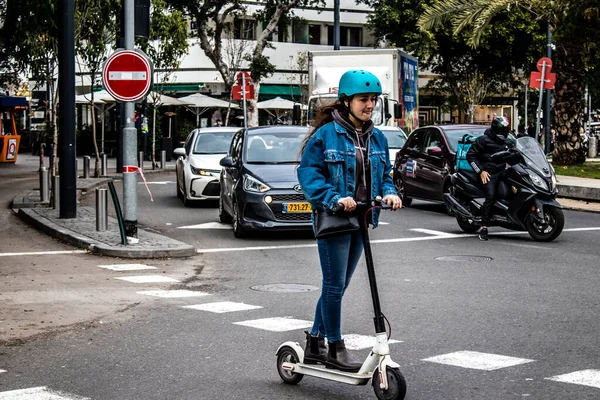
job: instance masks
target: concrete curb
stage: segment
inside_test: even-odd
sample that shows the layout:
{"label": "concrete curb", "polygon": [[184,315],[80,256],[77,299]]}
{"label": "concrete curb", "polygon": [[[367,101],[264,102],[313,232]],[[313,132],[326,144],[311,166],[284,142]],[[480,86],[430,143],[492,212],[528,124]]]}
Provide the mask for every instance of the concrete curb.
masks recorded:
{"label": "concrete curb", "polygon": [[560,197],[570,198],[579,200],[596,201],[600,201],[600,188],[590,187],[577,186],[573,185],[566,185],[558,183],[557,185],[559,192]]}
{"label": "concrete curb", "polygon": [[[170,243],[172,247],[153,246],[149,247],[145,247],[141,244],[130,244],[126,246],[120,244],[106,244],[94,239],[59,225],[39,213],[34,209],[20,208],[17,215],[23,220],[43,232],[51,236],[80,248],[86,249],[93,253],[106,256],[129,258],[166,258],[173,257],[175,258],[196,256],[196,250],[193,246],[156,234],[139,229],[138,234],[140,242],[149,241],[157,241]],[[109,224],[116,225],[117,221],[109,217]]]}

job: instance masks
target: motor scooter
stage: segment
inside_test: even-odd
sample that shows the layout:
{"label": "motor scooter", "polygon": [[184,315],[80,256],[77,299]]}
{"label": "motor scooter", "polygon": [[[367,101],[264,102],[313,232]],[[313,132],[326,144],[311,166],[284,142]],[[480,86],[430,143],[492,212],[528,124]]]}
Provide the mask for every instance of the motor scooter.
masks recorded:
{"label": "motor scooter", "polygon": [[380,196],[378,198],[370,203],[357,203],[360,209],[366,210],[359,218],[359,224],[363,240],[365,257],[374,311],[374,320],[376,335],[376,343],[363,363],[358,372],[346,372],[334,369],[330,369],[323,365],[304,363],[304,349],[296,342],[288,341],[279,346],[277,353],[277,367],[279,375],[284,382],[290,384],[297,384],[307,375],[354,385],[366,385],[371,379],[376,398],[383,400],[401,400],[405,398],[407,388],[406,381],[400,370],[400,366],[391,359],[388,342],[389,338],[385,328],[385,318],[381,311],[375,272],[366,219],[368,213],[372,208],[387,209],[392,207],[382,204]]}
{"label": "motor scooter", "polygon": [[[528,137],[517,138],[513,148],[493,155],[495,161],[506,161],[508,167],[502,174],[498,187],[496,200],[491,211],[490,226],[498,226],[517,231],[527,231],[535,241],[552,241],[560,235],[564,226],[564,216],[561,205],[555,200],[558,193],[554,169],[548,162],[544,153],[535,139]],[[471,171],[460,170],[451,176],[451,185],[449,193],[444,194],[444,200],[448,208],[454,212],[458,225],[464,232],[473,233],[481,227],[481,215],[485,194],[482,189],[479,175]]]}

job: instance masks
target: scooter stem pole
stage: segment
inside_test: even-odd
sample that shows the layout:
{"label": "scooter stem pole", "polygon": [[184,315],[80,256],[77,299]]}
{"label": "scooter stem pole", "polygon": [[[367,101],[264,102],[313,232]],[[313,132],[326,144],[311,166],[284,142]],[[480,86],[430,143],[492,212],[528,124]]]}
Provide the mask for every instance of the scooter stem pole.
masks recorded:
{"label": "scooter stem pole", "polygon": [[364,246],[364,250],[371,293],[372,297],[374,312],[374,322],[376,333],[386,332],[384,318],[381,310],[375,271],[369,236],[368,231],[368,227],[365,223],[365,219],[360,217],[360,223],[359,221]]}

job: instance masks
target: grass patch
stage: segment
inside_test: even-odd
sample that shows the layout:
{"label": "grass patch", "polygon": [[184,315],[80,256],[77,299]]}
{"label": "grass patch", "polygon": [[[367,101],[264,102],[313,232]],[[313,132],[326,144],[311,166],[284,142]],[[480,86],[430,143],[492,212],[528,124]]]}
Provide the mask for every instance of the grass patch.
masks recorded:
{"label": "grass patch", "polygon": [[585,178],[600,179],[600,162],[588,162],[583,164],[568,166],[564,166],[554,165],[555,170],[557,175],[561,175],[578,177]]}

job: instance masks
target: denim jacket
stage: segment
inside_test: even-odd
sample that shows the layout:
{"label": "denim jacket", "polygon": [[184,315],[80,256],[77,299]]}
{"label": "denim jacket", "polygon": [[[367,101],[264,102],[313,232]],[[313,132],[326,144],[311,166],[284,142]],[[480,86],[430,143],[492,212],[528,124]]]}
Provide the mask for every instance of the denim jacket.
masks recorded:
{"label": "denim jacket", "polygon": [[[356,175],[356,151],[353,140],[345,128],[336,122],[332,121],[321,127],[314,133],[308,141],[297,170],[297,176],[305,197],[311,204],[313,210],[335,210],[338,202],[342,197],[355,197]],[[390,174],[392,167],[389,157],[387,138],[377,128],[373,128],[367,139],[371,169],[371,193],[373,199],[379,196],[384,197],[390,194],[397,194]],[[373,210],[372,217],[372,224],[374,228],[378,225],[379,210]]]}

